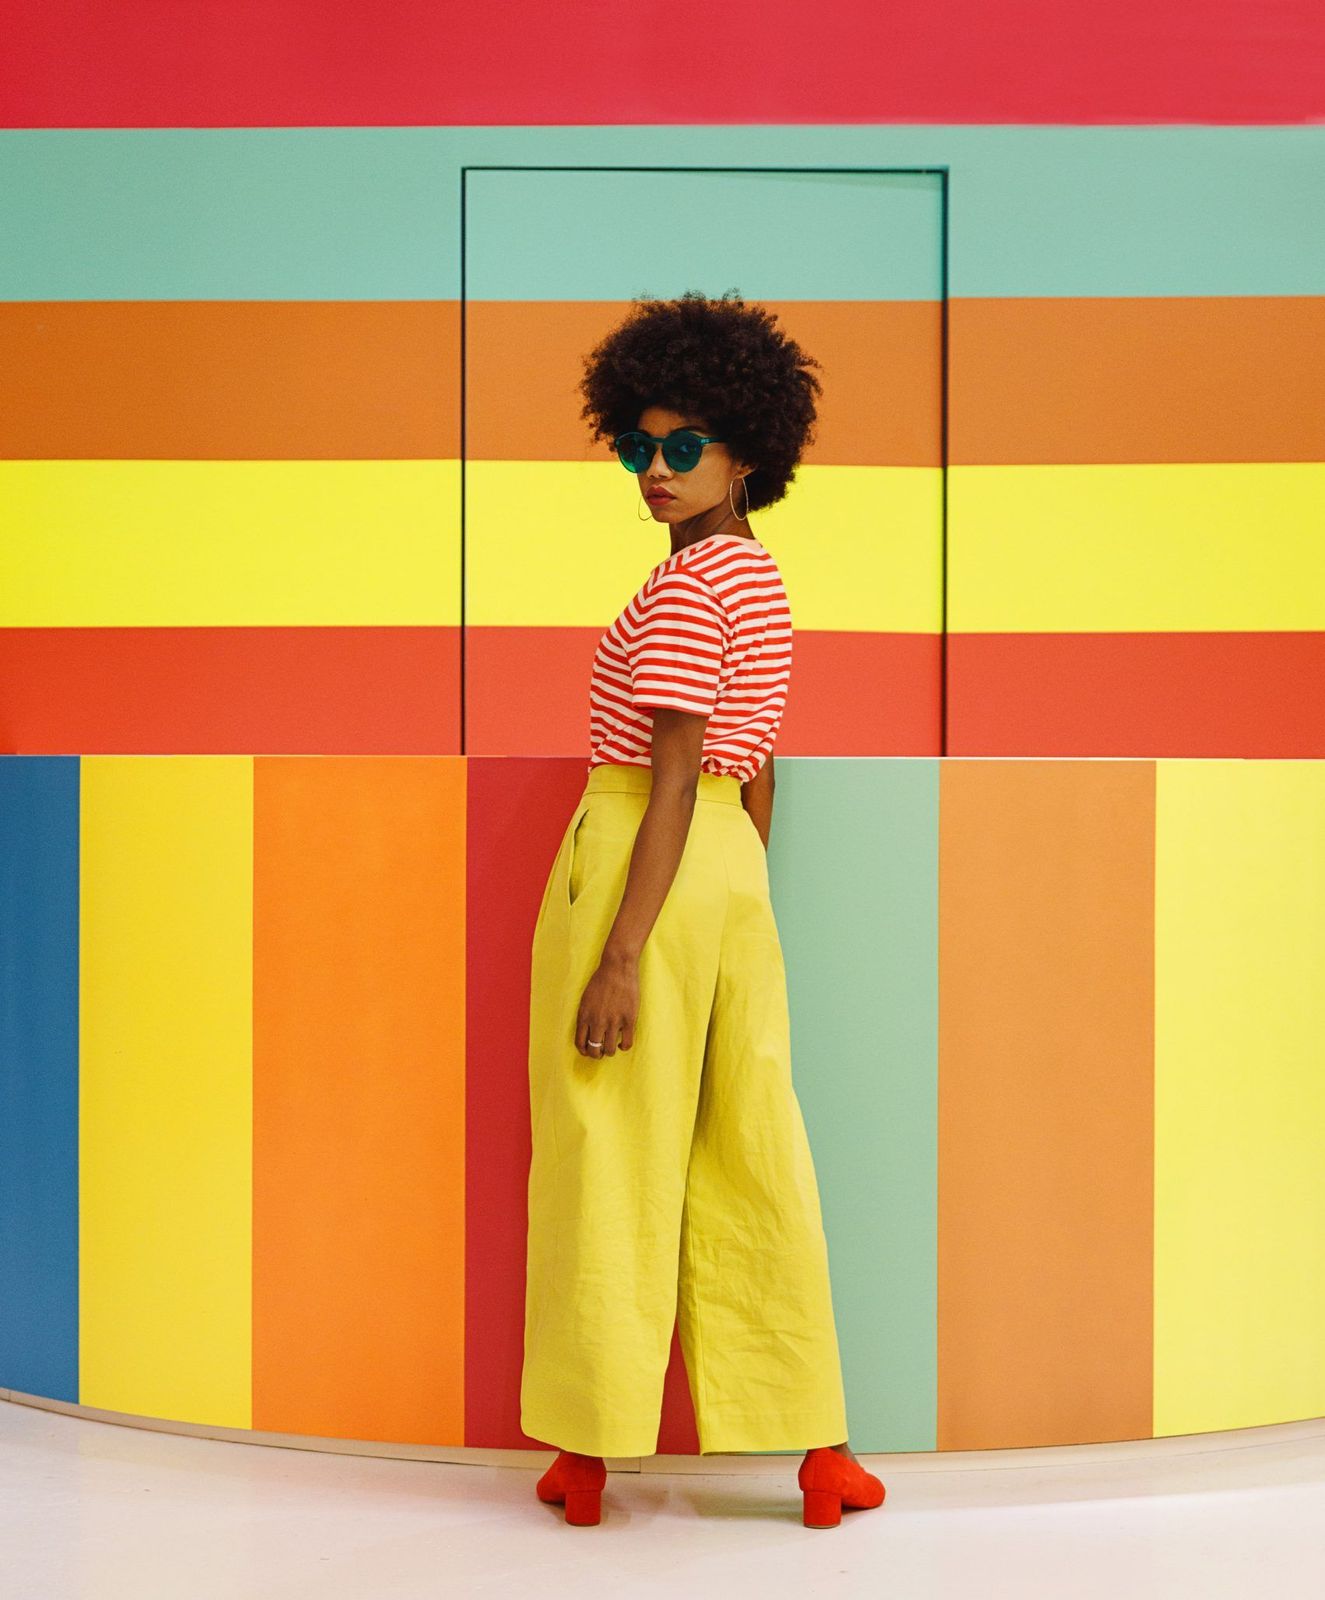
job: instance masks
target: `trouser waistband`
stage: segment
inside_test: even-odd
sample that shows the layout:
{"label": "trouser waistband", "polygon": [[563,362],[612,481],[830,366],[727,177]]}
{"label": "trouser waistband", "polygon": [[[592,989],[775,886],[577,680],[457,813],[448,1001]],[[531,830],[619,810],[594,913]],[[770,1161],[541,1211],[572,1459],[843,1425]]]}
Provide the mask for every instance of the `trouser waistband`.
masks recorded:
{"label": "trouser waistband", "polygon": [[[648,794],[652,787],[652,767],[606,762],[593,766],[587,774],[586,793],[604,791]],[[697,799],[741,805],[741,781],[736,775],[700,772],[697,783]]]}

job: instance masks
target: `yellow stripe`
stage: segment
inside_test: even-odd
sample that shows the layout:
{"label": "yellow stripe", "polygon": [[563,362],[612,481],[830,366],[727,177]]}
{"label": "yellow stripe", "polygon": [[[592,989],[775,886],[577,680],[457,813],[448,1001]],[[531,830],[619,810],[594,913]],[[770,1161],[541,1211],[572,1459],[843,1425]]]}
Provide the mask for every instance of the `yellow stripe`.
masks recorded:
{"label": "yellow stripe", "polygon": [[1160,761],[1157,773],[1155,1131],[1155,1434],[1166,1435],[1258,1425],[1325,1414],[1325,1171],[1319,1136],[1325,1124],[1325,1074],[1320,1070],[1325,1008],[1320,962],[1325,933],[1325,763],[1264,761]]}
{"label": "yellow stripe", "polygon": [[[466,465],[466,534],[467,620],[477,625],[602,627],[615,616],[651,569],[670,554],[669,534],[663,525],[640,519],[638,485],[617,463],[602,463],[482,461]],[[749,530],[773,552],[784,575],[795,628],[937,633],[941,614],[941,473],[935,468],[801,467],[784,501],[750,516]]]}
{"label": "yellow stripe", "polygon": [[[0,463],[0,500],[7,504],[8,527],[0,559],[0,627],[457,625],[461,618],[460,463],[438,462],[132,462],[54,461]],[[467,618],[473,625],[601,627],[615,615],[652,567],[671,552],[665,528],[638,518],[636,483],[614,463],[477,461],[465,468]],[[796,628],[937,633],[941,614],[941,474],[934,468],[802,467],[785,501],[751,517],[750,530],[773,550],[785,576]]]}
{"label": "yellow stripe", "polygon": [[960,632],[1010,632],[1305,630],[1325,629],[1325,539],[1321,538],[1325,467],[1322,463],[958,467],[949,473],[950,628]]}
{"label": "yellow stripe", "polygon": [[[460,618],[460,463],[441,460],[393,462],[0,462],[0,502],[6,505],[6,537],[0,549],[0,626],[458,625]],[[1319,537],[1325,463],[959,467],[949,477],[949,625],[955,631],[1285,631],[1325,629],[1325,541]],[[618,610],[649,568],[670,553],[665,530],[637,519],[635,483],[613,463],[480,461],[466,466],[468,621],[481,626],[599,626]],[[786,500],[751,517],[750,528],[780,560],[797,628],[935,633],[941,606],[941,476],[935,468],[801,467]]]}
{"label": "yellow stripe", "polygon": [[457,625],[460,618],[460,477],[458,461],[243,462],[54,460],[0,462],[0,497],[6,529],[0,547],[0,627],[362,625]]}
{"label": "yellow stripe", "polygon": [[247,1428],[251,1425],[251,1143],[252,759],[93,757],[81,762],[80,1227],[80,1401],[84,1404],[167,1418]]}

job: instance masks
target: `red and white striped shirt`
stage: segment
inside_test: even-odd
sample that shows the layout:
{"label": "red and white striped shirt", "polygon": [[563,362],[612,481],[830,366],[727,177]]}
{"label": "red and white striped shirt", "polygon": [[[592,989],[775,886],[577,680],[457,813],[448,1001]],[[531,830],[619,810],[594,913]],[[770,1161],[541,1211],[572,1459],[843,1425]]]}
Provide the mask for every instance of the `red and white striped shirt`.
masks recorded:
{"label": "red and white striped shirt", "polygon": [[744,784],[758,773],[774,744],[788,694],[792,651],[792,616],[780,572],[771,553],[753,537],[714,534],[676,551],[657,566],[601,638],[593,661],[590,684],[590,768],[605,763],[651,766],[652,707],[672,707],[707,717],[700,771],[736,775]]}

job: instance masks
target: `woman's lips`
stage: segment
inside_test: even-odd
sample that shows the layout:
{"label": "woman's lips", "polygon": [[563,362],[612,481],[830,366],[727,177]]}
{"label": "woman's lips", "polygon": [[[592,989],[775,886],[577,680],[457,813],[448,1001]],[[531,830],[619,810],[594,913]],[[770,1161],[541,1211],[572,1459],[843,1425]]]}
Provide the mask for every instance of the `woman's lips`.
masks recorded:
{"label": "woman's lips", "polygon": [[652,504],[668,502],[676,497],[669,492],[665,491],[656,491],[646,494],[645,499]]}

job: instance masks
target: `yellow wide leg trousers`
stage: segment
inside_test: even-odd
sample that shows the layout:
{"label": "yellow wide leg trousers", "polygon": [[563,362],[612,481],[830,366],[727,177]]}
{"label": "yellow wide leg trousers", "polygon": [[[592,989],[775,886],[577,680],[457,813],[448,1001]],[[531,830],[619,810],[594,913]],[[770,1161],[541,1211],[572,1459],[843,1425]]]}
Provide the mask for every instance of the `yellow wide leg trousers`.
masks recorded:
{"label": "yellow wide leg trousers", "polygon": [[536,924],[532,955],[529,1055],[532,1156],[528,1180],[528,1235],[521,1425],[526,1434],[554,1447],[603,1456],[640,1456],[655,1452],[673,1326],[678,1325],[702,1453],[799,1450],[847,1439],[844,1393],[817,1179],[792,1075],[785,966],[770,898],[766,853],[733,776],[702,773],[685,853],[640,960],[640,1004],[632,1048],[591,1060],[573,1042],[579,1003],[621,902],[631,853],[653,781],[649,768],[604,763],[593,768],[553,861]]}

